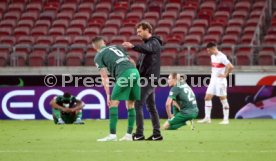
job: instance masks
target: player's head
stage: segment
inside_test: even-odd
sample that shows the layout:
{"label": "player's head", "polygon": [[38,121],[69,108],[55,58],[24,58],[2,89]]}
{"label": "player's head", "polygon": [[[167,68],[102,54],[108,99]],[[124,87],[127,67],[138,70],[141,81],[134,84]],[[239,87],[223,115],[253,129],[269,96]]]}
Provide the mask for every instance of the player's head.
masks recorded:
{"label": "player's head", "polygon": [[62,99],[63,101],[63,103],[68,104],[70,103],[71,97],[72,96],[69,92],[65,92],[63,95]]}
{"label": "player's head", "polygon": [[170,87],[176,86],[181,80],[181,78],[180,74],[173,72],[175,73],[172,73],[170,74],[168,79],[168,83]]}
{"label": "player's head", "polygon": [[142,40],[150,38],[152,33],[152,27],[149,22],[143,21],[139,23],[136,25],[136,28],[137,34],[140,38],[141,37]]}
{"label": "player's head", "polygon": [[217,51],[217,47],[215,43],[209,42],[211,43],[208,43],[206,47],[208,55],[209,54],[216,54],[218,50]]}
{"label": "player's head", "polygon": [[92,40],[92,44],[93,48],[97,50],[97,51],[101,50],[102,47],[106,46],[106,45],[103,38],[101,37],[96,37]]}

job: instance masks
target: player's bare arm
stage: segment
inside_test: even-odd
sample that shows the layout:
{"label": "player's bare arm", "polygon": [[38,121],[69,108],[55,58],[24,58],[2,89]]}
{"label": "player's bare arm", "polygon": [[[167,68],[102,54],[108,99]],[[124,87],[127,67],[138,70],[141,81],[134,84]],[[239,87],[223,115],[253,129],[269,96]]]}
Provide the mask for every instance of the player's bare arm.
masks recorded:
{"label": "player's bare arm", "polygon": [[80,100],[76,100],[76,106],[70,110],[72,110],[72,112],[76,112],[77,111],[82,110],[85,105],[83,101]]}
{"label": "player's bare arm", "polygon": [[167,98],[166,105],[166,111],[169,119],[170,119],[173,117],[173,113],[172,115],[171,110],[172,102],[173,102],[172,98]]}
{"label": "player's bare arm", "polygon": [[51,107],[59,110],[63,112],[67,112],[66,113],[70,112],[70,110],[61,106],[57,104],[55,99],[56,98],[52,99],[50,103]]}
{"label": "player's bare arm", "polygon": [[222,78],[226,78],[229,74],[230,73],[233,71],[234,67],[231,63],[228,63],[225,68],[225,73],[224,74],[220,74],[218,77]]}
{"label": "player's bare arm", "polygon": [[107,97],[107,102],[108,106],[110,106],[110,102],[111,104],[110,99],[110,93],[109,82],[109,78],[107,72],[105,68],[101,68],[103,69],[100,69],[100,74],[102,79],[102,83],[104,87]]}

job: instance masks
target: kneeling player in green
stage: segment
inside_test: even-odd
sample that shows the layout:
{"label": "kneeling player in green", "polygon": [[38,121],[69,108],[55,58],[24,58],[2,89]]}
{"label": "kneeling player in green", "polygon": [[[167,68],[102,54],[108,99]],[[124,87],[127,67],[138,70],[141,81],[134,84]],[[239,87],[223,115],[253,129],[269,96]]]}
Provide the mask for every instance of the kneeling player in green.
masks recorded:
{"label": "kneeling player in green", "polygon": [[82,120],[82,110],[84,106],[84,103],[80,100],[77,99],[69,93],[65,93],[61,96],[58,96],[53,99],[50,103],[50,104],[52,108],[52,113],[55,125],[56,124],[73,124],[71,123],[78,124],[84,124],[84,122]]}
{"label": "kneeling player in green", "polygon": [[[92,45],[98,52],[94,60],[97,67],[99,68],[102,81],[107,97],[107,103],[109,107],[109,125],[110,133],[108,136],[97,140],[100,141],[117,141],[116,129],[118,118],[118,106],[120,101],[125,100],[128,112],[128,125],[127,132],[124,137],[121,138],[120,141],[132,141],[132,132],[136,117],[135,112],[134,106],[135,100],[140,100],[140,89],[139,85],[140,77],[139,73],[130,59],[127,53],[124,49],[119,46],[115,46],[115,45],[107,47],[105,43],[102,38],[98,37],[92,40]],[[108,72],[117,80],[110,96],[109,82],[109,78],[107,72]]]}
{"label": "kneeling player in green", "polygon": [[[187,123],[191,124],[193,130],[193,119],[197,118],[198,113],[198,109],[197,104],[194,93],[192,90],[185,81],[181,79],[180,75],[176,73],[171,73],[169,77],[168,83],[171,88],[169,95],[166,102],[166,111],[168,115],[169,120],[164,123],[163,128],[166,130],[175,130],[183,126],[189,124]],[[171,107],[173,104],[173,115],[171,112]]]}

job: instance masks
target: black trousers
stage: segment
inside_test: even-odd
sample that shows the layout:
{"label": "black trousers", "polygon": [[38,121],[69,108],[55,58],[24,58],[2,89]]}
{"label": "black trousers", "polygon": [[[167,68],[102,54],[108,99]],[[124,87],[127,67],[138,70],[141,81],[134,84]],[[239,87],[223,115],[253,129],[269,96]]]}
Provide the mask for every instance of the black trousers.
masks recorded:
{"label": "black trousers", "polygon": [[153,130],[153,135],[160,135],[160,125],[159,116],[156,108],[155,101],[155,88],[150,85],[152,84],[148,83],[148,85],[144,87],[141,87],[141,100],[135,102],[136,118],[136,123],[137,127],[136,130],[136,134],[141,135],[143,135],[144,129],[144,121],[143,106],[146,102],[146,107],[148,112],[149,112],[152,124]]}

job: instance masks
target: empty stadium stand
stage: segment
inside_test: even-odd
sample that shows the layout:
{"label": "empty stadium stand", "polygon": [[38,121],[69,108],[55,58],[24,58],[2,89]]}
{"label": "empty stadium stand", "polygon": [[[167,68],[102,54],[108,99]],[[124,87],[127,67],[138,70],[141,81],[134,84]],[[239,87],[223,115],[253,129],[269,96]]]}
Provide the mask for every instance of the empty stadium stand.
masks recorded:
{"label": "empty stadium stand", "polygon": [[[205,51],[204,46],[209,42],[216,42],[222,50],[235,65],[275,65],[276,49],[276,12],[272,13],[271,17],[265,13],[269,6],[268,0],[129,0],[17,0],[0,0],[0,66],[93,66],[93,58],[97,52],[90,47],[91,39],[95,36],[103,36],[109,44],[120,44],[125,41],[129,41],[133,43],[139,43],[142,41],[136,36],[135,29],[135,25],[140,21],[144,20],[150,22],[154,28],[154,34],[160,35],[164,42],[164,49],[161,56],[161,62],[163,66],[186,65],[210,65],[210,57]],[[130,50],[130,56],[137,60],[137,54]]]}

